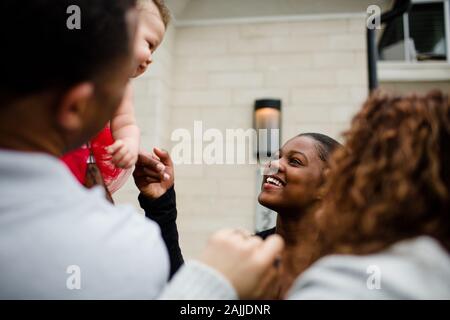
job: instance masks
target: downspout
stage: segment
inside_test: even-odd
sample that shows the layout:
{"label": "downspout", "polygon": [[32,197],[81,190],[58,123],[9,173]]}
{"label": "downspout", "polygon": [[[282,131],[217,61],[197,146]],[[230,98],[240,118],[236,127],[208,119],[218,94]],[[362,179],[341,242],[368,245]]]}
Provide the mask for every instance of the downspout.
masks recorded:
{"label": "downspout", "polygon": [[[367,39],[368,75],[369,93],[378,88],[377,62],[378,60],[378,50],[376,42],[376,29],[372,28],[373,29],[367,28]],[[410,10],[412,4],[410,0],[397,0],[392,10],[386,12],[381,15],[380,20],[381,24],[391,21],[397,17],[402,15]]]}

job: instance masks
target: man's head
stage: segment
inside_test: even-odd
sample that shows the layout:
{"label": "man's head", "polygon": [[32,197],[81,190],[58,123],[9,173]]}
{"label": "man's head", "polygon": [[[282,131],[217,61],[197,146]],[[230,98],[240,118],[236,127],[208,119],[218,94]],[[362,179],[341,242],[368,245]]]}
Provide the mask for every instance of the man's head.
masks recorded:
{"label": "man's head", "polygon": [[[60,153],[80,145],[100,130],[113,115],[122,98],[125,86],[132,71],[132,44],[137,24],[137,15],[135,11],[135,0],[40,0],[28,1],[2,0],[0,4],[0,35],[3,51],[0,63],[1,76],[0,85],[0,131],[13,139],[18,138],[17,147],[13,142],[8,145],[0,140],[0,147]],[[79,19],[81,29],[69,29],[71,19]],[[67,10],[74,5],[78,7],[79,11]]]}
{"label": "man's head", "polygon": [[153,54],[162,41],[167,27],[171,19],[170,12],[168,8],[163,0],[138,0],[139,18],[139,23],[134,46],[134,53],[135,67],[133,77],[138,77],[144,73],[153,61]]}

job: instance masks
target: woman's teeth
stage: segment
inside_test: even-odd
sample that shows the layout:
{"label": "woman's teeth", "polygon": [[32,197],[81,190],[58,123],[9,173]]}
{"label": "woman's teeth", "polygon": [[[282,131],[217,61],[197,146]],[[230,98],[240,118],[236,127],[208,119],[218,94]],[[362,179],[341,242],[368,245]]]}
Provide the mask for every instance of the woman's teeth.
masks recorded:
{"label": "woman's teeth", "polygon": [[268,177],[266,180],[266,182],[277,186],[280,187],[282,187],[282,183],[278,180],[272,177]]}

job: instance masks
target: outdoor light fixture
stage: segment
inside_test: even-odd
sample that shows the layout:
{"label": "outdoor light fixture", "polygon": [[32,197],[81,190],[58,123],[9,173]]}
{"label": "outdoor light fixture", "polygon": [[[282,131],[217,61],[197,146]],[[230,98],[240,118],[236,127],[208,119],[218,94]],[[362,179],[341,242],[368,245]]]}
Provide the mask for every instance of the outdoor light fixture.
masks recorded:
{"label": "outdoor light fixture", "polygon": [[278,150],[280,146],[281,132],[280,133],[281,125],[281,108],[282,102],[278,99],[261,99],[255,101],[254,112],[254,127],[257,133],[256,155],[258,160],[273,156]]}
{"label": "outdoor light fixture", "polygon": [[[256,177],[255,181],[256,185],[256,190],[260,190],[261,188],[264,171],[263,168],[266,163],[272,159],[275,153],[279,150],[281,141],[281,110],[282,102],[278,99],[261,99],[255,101],[254,110],[254,128],[257,134],[257,142],[255,146],[255,154],[259,163],[263,165],[256,168]],[[274,227],[276,222],[276,213],[273,211],[261,205],[257,202],[256,206],[255,221],[255,232],[267,230]]]}

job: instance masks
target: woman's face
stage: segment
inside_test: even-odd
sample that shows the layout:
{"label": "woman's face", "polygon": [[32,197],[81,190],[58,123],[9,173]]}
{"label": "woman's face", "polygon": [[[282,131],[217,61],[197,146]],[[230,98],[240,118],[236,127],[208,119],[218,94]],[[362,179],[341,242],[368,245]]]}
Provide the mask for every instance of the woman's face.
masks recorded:
{"label": "woman's face", "polygon": [[264,175],[261,192],[258,198],[260,204],[273,210],[279,212],[298,212],[306,208],[316,202],[319,197],[319,189],[323,181],[322,174],[326,164],[319,158],[316,147],[317,142],[312,138],[307,136],[301,136],[289,140],[280,150],[277,156],[278,160],[275,160],[270,163],[270,172],[277,172],[273,174]]}

